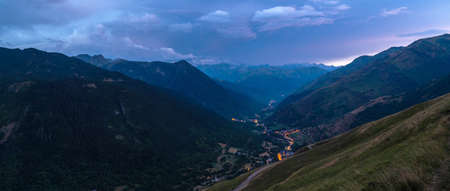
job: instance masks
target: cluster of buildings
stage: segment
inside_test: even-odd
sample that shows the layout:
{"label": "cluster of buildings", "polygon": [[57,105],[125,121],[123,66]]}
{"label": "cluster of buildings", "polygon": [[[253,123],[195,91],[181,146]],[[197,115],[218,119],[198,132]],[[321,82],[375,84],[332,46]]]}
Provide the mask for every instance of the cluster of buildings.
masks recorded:
{"label": "cluster of buildings", "polygon": [[263,127],[265,125],[262,123],[258,123],[261,122],[257,119],[246,119],[244,120],[236,118],[231,118],[232,121],[235,122],[248,123],[246,122],[250,123],[254,123],[257,126]]}
{"label": "cluster of buildings", "polygon": [[284,150],[282,151],[277,154],[277,158],[279,161],[284,160],[294,155],[294,152],[292,151],[288,151]]}

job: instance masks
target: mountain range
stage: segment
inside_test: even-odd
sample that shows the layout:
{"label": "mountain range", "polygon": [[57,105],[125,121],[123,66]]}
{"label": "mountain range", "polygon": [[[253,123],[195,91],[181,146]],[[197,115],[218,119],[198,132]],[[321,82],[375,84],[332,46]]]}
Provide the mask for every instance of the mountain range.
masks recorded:
{"label": "mountain range", "polygon": [[[34,49],[0,49],[0,186],[5,190],[183,190],[202,189],[215,182],[244,174],[208,189],[213,190],[230,190],[236,188],[250,190],[448,190],[450,152],[448,148],[450,118],[450,34],[415,41],[406,47],[393,47],[373,56],[361,56],[346,66],[338,68],[312,64],[303,64],[276,66],[250,66],[223,64],[194,66],[185,61],[172,63],[160,62],[143,62],[104,58],[100,55],[91,56],[86,54],[73,57]],[[256,116],[263,116],[263,122],[252,119]],[[228,120],[237,117],[251,120]],[[292,149],[297,152],[286,159]],[[266,163],[272,164],[253,171]],[[281,158],[276,152],[285,152]],[[273,159],[283,160],[273,164]],[[270,107],[262,109],[268,102]]]}
{"label": "mountain range", "polygon": [[267,104],[272,101],[278,102],[313,80],[328,72],[336,69],[336,67],[314,64],[295,64],[274,66],[268,65],[251,65],[214,64],[216,65],[198,65],[197,67],[206,74],[216,80],[224,86],[249,96],[258,101]]}
{"label": "mountain range", "polygon": [[[374,56],[364,56],[356,59],[348,65],[326,74],[300,89],[295,93],[284,100],[276,109],[274,114],[266,120],[269,124],[283,128],[295,127],[300,128],[306,128],[310,131],[308,137],[316,137],[312,142],[339,134],[362,123],[378,119],[386,114],[397,112],[404,108],[426,100],[412,97],[422,97],[427,87],[438,86],[433,88],[442,90],[440,92],[428,89],[429,99],[441,95],[448,90],[447,78],[450,73],[450,34],[419,40],[406,47],[393,47]],[[393,102],[398,105],[394,107],[382,106]],[[378,107],[385,109],[373,109]]]}
{"label": "mountain range", "polygon": [[151,85],[169,89],[175,91],[181,96],[188,97],[198,104],[218,113],[227,118],[238,117],[251,117],[261,109],[263,105],[248,96],[238,93],[235,91],[225,88],[186,61],[180,61],[175,63],[157,62],[146,62],[130,61],[122,59],[118,59],[114,60],[105,58],[101,55],[91,56],[85,54],[75,57],[84,61],[105,69],[112,71],[120,72],[132,78],[141,80]]}

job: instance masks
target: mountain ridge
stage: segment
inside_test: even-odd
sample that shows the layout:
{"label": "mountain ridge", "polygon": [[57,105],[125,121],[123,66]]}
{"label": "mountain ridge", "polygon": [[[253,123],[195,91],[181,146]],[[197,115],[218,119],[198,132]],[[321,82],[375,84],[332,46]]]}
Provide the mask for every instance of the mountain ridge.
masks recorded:
{"label": "mountain ridge", "polygon": [[[346,114],[372,100],[385,96],[394,96],[408,92],[412,92],[417,88],[431,82],[432,80],[441,78],[450,73],[450,65],[447,58],[450,58],[450,35],[443,35],[437,37],[419,40],[407,47],[397,47],[391,48],[376,55],[371,57],[367,56],[360,57],[347,66],[331,72],[321,77],[287,98],[279,105],[274,114],[267,121],[273,125],[280,124],[291,127],[303,127],[318,126],[329,123],[332,123],[341,118]],[[433,56],[427,59],[421,58],[421,56],[429,54]],[[421,48],[420,44],[426,44],[425,48]],[[420,75],[416,74],[416,71],[422,71]],[[429,52],[430,50],[437,51],[436,53]]]}
{"label": "mountain ridge", "polygon": [[271,65],[253,65],[249,66],[225,64],[219,64],[215,65],[197,65],[198,68],[205,73],[218,81],[224,86],[250,96],[259,101],[267,104],[274,101],[279,101],[299,88],[303,85],[330,71],[334,70],[334,67],[328,67],[312,64],[297,64],[273,66]]}
{"label": "mountain ridge", "polygon": [[220,85],[186,61],[182,60],[174,63],[157,62],[145,62],[131,61],[120,59],[113,60],[107,59],[100,55],[95,56],[83,55],[79,55],[77,58],[92,64],[111,71],[121,72],[133,78],[138,79],[153,85],[173,90],[184,96],[190,98],[197,103],[218,113],[227,118],[236,117],[251,116],[259,111],[262,105],[246,96],[225,88]]}

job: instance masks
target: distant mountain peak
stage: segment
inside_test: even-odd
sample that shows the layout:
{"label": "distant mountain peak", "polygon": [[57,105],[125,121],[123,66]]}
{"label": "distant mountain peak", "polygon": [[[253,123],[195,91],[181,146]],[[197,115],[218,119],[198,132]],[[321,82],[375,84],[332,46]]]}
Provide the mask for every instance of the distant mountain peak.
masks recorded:
{"label": "distant mountain peak", "polygon": [[93,58],[101,59],[105,59],[105,57],[101,54],[97,54],[99,55],[94,55]]}
{"label": "distant mountain peak", "polygon": [[300,64],[278,65],[236,65],[224,63],[212,65],[199,65],[198,68],[209,76],[215,79],[224,86],[233,89],[242,93],[248,95],[261,102],[268,104],[272,102],[272,100],[278,101],[284,98],[285,95],[289,95],[299,88],[320,76],[328,72],[329,70],[314,65],[308,66]]}
{"label": "distant mountain peak", "polygon": [[181,60],[175,63],[176,64],[180,64],[187,65],[191,65],[188,61],[184,60]]}

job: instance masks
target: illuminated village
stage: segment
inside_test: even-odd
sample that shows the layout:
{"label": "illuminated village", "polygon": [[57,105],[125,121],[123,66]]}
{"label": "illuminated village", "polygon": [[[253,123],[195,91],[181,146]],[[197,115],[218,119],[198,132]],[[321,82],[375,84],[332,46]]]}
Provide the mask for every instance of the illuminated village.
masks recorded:
{"label": "illuminated village", "polygon": [[258,153],[256,152],[242,150],[223,143],[218,143],[218,146],[222,154],[217,158],[213,168],[207,169],[209,176],[204,178],[207,180],[199,188],[200,191],[202,187],[224,180],[233,178],[243,173],[245,173],[262,166],[285,160],[294,155],[295,149],[294,147],[295,141],[291,136],[302,132],[298,129],[282,130],[273,130],[269,129],[257,119],[244,119],[232,118],[231,121],[242,124],[245,128],[252,128],[259,133],[265,135],[265,140],[261,146],[263,151]]}

